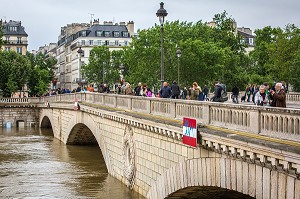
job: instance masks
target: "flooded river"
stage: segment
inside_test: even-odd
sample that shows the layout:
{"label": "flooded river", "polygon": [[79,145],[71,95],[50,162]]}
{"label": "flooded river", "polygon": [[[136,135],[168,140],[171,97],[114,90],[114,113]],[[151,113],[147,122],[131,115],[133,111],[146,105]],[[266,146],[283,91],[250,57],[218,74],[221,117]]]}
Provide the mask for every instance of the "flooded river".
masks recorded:
{"label": "flooded river", "polygon": [[108,174],[101,151],[98,146],[78,146],[66,145],[53,137],[52,132],[38,129],[5,129],[0,127],[0,198],[100,198],[107,199],[144,199],[141,195],[131,191],[119,181]]}

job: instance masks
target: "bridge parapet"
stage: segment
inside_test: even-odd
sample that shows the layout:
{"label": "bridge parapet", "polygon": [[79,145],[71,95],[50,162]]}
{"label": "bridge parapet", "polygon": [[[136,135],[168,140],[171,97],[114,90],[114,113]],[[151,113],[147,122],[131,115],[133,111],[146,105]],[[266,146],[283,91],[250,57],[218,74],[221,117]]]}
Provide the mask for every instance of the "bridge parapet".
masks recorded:
{"label": "bridge parapet", "polygon": [[222,127],[234,130],[238,130],[250,132],[256,134],[260,134],[271,137],[275,137],[284,139],[300,141],[300,109],[264,107],[236,104],[228,104],[209,102],[205,102],[186,100],[175,100],[156,98],[147,98],[141,97],[120,95],[96,93],[77,93],[75,94],[69,94],[53,96],[44,98],[49,102],[74,102],[75,97],[84,102],[103,105],[109,107],[118,108],[143,113],[162,116],[168,118],[181,119],[184,117],[196,118],[198,122],[204,125],[210,125]]}
{"label": "bridge parapet", "polygon": [[0,98],[0,103],[36,103],[41,101],[40,98]]}

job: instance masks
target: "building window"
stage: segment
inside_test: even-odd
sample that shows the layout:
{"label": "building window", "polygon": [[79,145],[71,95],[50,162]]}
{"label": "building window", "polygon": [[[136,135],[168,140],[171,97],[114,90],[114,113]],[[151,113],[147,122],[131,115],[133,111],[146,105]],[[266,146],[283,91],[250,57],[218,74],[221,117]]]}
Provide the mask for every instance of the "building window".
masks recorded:
{"label": "building window", "polygon": [[96,31],[96,36],[98,37],[102,37],[102,31]]}
{"label": "building window", "polygon": [[253,38],[249,38],[249,45],[254,45]]}
{"label": "building window", "polygon": [[105,31],[104,34],[105,37],[110,37],[110,32],[109,31]]}
{"label": "building window", "polygon": [[17,53],[22,54],[22,47],[17,47]]}
{"label": "building window", "polygon": [[119,46],[119,41],[117,40],[115,40],[115,45],[118,46]]}
{"label": "building window", "polygon": [[9,30],[12,32],[17,32],[17,27],[13,26],[12,26],[8,28],[10,29]]}
{"label": "building window", "polygon": [[102,45],[102,41],[100,40],[98,40],[97,43],[98,46],[101,46]]}
{"label": "building window", "polygon": [[86,31],[82,31],[82,36],[85,37],[86,37]]}
{"label": "building window", "polygon": [[5,47],[6,52],[7,51],[10,51],[10,47]]}
{"label": "building window", "polygon": [[94,43],[94,41],[93,40],[89,40],[89,45],[91,45],[91,47]]}
{"label": "building window", "polygon": [[120,33],[117,31],[116,31],[112,34],[114,34],[114,37],[120,37]]}
{"label": "building window", "polygon": [[17,44],[21,44],[22,43],[21,38],[22,37],[17,37]]}
{"label": "building window", "polygon": [[106,40],[105,43],[106,46],[109,46],[109,40]]}
{"label": "building window", "polygon": [[128,46],[128,41],[124,41],[124,45],[127,46]]}
{"label": "building window", "polygon": [[85,40],[81,40],[81,45],[85,45]]}
{"label": "building window", "polygon": [[6,41],[9,42],[10,36],[6,36]]}
{"label": "building window", "polygon": [[123,32],[123,37],[129,37],[129,33],[127,32]]}

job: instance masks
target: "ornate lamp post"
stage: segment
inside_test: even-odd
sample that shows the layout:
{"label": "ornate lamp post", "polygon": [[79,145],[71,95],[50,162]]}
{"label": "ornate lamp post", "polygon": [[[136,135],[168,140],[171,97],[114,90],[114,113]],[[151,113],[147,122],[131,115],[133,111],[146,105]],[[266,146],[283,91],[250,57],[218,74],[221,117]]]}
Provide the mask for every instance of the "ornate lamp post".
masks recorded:
{"label": "ornate lamp post", "polygon": [[[81,73],[80,73],[82,62],[81,61],[81,57],[82,57],[84,52],[81,48],[80,46],[77,52],[79,55],[79,70],[78,75],[79,73],[79,77],[78,81],[79,80],[78,82],[79,84],[83,84],[80,82],[82,82]],[[79,85],[81,86],[83,85]]]}
{"label": "ornate lamp post", "polygon": [[166,10],[164,8],[164,4],[162,1],[160,4],[160,10],[159,8],[156,14],[159,19],[160,25],[161,23],[161,86],[163,86],[164,78],[164,57],[163,40],[163,30],[164,32],[163,27],[165,18],[168,14]]}
{"label": "ornate lamp post", "polygon": [[177,81],[179,87],[180,85],[180,60],[181,52],[180,47],[178,47],[176,53],[176,54],[178,58],[178,80]]}

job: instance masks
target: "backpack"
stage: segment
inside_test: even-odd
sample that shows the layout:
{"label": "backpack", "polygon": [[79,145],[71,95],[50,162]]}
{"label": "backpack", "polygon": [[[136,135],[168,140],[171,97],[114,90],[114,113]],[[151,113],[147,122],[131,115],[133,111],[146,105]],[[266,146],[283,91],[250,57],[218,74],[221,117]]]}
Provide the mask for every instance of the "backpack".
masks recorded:
{"label": "backpack", "polygon": [[219,99],[223,102],[228,101],[227,90],[226,89],[226,85],[224,84],[219,84],[219,85],[221,88],[221,99]]}

